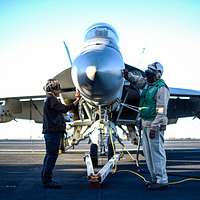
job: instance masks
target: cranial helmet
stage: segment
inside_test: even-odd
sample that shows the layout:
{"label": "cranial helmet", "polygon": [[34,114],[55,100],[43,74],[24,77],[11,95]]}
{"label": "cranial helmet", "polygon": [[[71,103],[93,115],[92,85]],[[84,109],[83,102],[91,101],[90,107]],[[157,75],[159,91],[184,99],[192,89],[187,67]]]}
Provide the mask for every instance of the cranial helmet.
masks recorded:
{"label": "cranial helmet", "polygon": [[148,69],[155,71],[160,72],[161,76],[163,73],[163,67],[159,62],[155,62],[153,63],[149,65],[148,64]]}
{"label": "cranial helmet", "polygon": [[49,79],[43,89],[47,92],[47,93],[56,91],[61,89],[60,82],[58,80],[54,79]]}

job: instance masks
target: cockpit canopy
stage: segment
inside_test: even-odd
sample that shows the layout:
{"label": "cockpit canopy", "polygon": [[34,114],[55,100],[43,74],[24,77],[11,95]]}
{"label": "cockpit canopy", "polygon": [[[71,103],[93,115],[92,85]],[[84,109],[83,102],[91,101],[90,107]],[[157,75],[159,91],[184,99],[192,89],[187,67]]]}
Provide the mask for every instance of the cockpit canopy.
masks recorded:
{"label": "cockpit canopy", "polygon": [[112,42],[117,44],[118,46],[119,40],[118,36],[115,30],[111,25],[104,23],[97,23],[91,26],[86,30],[86,34],[85,35],[84,41],[87,41],[93,39],[100,38],[108,40],[111,40]]}

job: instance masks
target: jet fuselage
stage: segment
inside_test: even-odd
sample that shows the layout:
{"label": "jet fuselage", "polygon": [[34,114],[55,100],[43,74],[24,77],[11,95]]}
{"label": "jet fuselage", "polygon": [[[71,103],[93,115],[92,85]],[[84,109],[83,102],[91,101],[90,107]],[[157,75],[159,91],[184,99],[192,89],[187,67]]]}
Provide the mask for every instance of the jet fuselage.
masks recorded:
{"label": "jet fuselage", "polygon": [[109,105],[113,103],[117,100],[121,98],[124,81],[122,74],[122,70],[124,69],[124,62],[118,46],[118,38],[117,34],[113,28],[109,25],[104,23],[99,23],[90,27],[86,32],[84,44],[80,54],[76,58],[73,63],[72,68],[72,79],[76,88],[80,90],[81,94],[86,100],[92,104],[99,105]]}

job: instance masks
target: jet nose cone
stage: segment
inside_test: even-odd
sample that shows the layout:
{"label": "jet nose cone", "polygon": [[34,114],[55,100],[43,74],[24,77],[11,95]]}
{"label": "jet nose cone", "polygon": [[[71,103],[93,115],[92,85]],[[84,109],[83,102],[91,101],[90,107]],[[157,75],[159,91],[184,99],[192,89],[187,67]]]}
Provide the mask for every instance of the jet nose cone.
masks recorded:
{"label": "jet nose cone", "polygon": [[89,66],[87,67],[86,68],[86,74],[87,78],[91,80],[92,81],[94,81],[96,72],[97,72],[96,67],[97,66]]}
{"label": "jet nose cone", "polygon": [[124,68],[124,63],[122,57],[120,53],[114,49],[109,47],[105,47],[99,50],[99,46],[95,47],[92,46],[91,49],[83,51],[75,60],[72,67],[72,79],[76,88],[78,88],[82,96],[87,99],[91,101],[102,105],[105,104],[109,104],[117,99],[121,96],[123,85],[123,79],[121,70]]}

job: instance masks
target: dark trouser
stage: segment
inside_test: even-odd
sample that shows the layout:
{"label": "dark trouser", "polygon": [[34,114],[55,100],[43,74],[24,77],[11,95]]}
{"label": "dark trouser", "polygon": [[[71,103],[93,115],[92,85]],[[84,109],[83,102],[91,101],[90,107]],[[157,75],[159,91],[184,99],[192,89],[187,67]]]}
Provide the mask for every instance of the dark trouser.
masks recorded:
{"label": "dark trouser", "polygon": [[59,150],[60,142],[62,138],[64,133],[60,132],[56,132],[58,133],[45,133],[44,135],[46,147],[46,154],[44,158],[42,171],[41,172],[41,178],[43,183],[47,183],[52,181],[52,173],[55,166],[56,161],[58,156]]}

